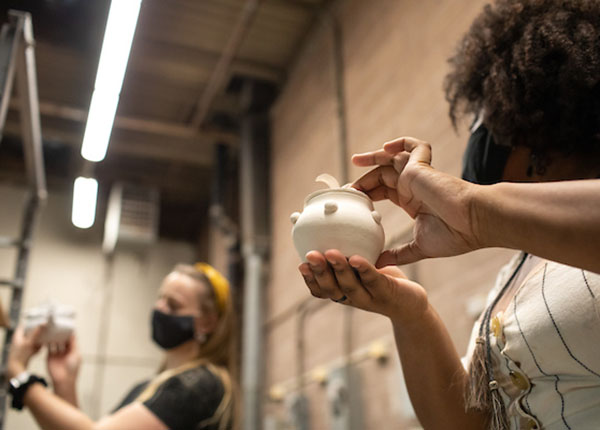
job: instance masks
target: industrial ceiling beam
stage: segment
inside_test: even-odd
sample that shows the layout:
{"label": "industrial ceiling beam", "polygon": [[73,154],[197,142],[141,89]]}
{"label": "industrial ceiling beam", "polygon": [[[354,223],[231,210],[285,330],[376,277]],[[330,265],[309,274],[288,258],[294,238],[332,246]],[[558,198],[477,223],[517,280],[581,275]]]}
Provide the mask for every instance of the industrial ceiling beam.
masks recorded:
{"label": "industrial ceiling beam", "polygon": [[262,0],[246,0],[221,56],[212,72],[209,81],[196,105],[195,111],[191,119],[190,123],[193,128],[198,129],[201,127],[208,113],[215,98],[227,82],[231,75],[231,66],[244,38],[252,23],[258,10],[259,5]]}
{"label": "industrial ceiling beam", "polygon": [[270,0],[270,3],[275,4],[279,4],[284,6],[309,12],[313,11],[319,7],[320,0],[315,0],[317,1],[311,0]]}
{"label": "industrial ceiling beam", "polygon": [[[133,117],[121,116],[115,116],[114,128],[129,131],[186,139],[193,139],[213,143],[224,143],[232,145],[237,145],[237,135],[232,133],[214,130],[199,130],[188,126],[175,123]],[[42,116],[62,119],[71,121],[84,123],[87,118],[87,111],[82,109],[66,105],[61,105],[46,101],[39,101],[40,113]],[[19,107],[18,103],[11,101],[10,106],[12,110],[18,111]]]}
{"label": "industrial ceiling beam", "polygon": [[[166,62],[180,69],[196,68],[201,67],[210,70],[217,64],[221,57],[221,51],[215,51],[161,41],[149,40],[142,40],[136,43],[132,56],[130,67],[134,71],[151,69],[157,62]],[[269,81],[278,82],[282,81],[284,74],[283,70],[275,66],[261,62],[242,58],[234,58],[231,62],[231,72]],[[138,65],[138,59],[144,60]]]}
{"label": "industrial ceiling beam", "polygon": [[[205,68],[210,71],[221,57],[221,51],[216,51],[162,41],[150,40],[136,40],[128,66],[128,74],[132,72],[146,72],[156,68],[162,63],[168,63],[178,68]],[[42,72],[46,69],[53,70],[68,67],[79,75],[83,76],[92,70],[90,64],[96,64],[97,58],[91,56],[87,53],[81,53],[70,48],[43,41],[36,41],[36,53],[38,57],[39,68]],[[231,63],[231,68],[233,72],[242,74],[259,79],[275,82],[281,82],[284,77],[284,70],[274,65],[245,58],[234,58]]]}
{"label": "industrial ceiling beam", "polygon": [[[202,139],[189,139],[169,138],[146,135],[145,139],[143,135],[132,136],[130,132],[122,136],[118,135],[112,135],[109,154],[120,154],[133,156],[143,159],[151,159],[166,160],[203,166],[210,166],[212,162],[212,151],[208,149],[213,141],[206,141]],[[83,136],[81,132],[58,127],[46,127],[42,126],[44,141],[52,141],[71,146],[76,150],[80,149]],[[21,137],[20,126],[18,122],[6,120],[4,134],[8,136]],[[204,146],[205,150],[198,150]]]}
{"label": "industrial ceiling beam", "polygon": [[[292,51],[296,54],[291,59],[288,66],[288,70],[293,70],[296,66],[303,54],[308,48],[314,38],[314,35],[317,31],[327,20],[327,16],[335,9],[340,0],[323,0],[316,9],[314,9],[310,20],[311,24],[307,29]],[[287,84],[285,79],[283,85]]]}

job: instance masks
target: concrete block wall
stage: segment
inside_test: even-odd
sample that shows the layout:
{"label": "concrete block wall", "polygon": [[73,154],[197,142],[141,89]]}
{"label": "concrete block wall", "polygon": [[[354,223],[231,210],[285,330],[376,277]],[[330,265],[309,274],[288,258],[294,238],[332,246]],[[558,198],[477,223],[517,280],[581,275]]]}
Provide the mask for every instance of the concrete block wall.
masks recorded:
{"label": "concrete block wall", "polygon": [[[451,126],[442,87],[443,78],[448,70],[446,61],[459,39],[485,2],[468,0],[347,0],[338,2],[338,13],[343,33],[343,56],[349,154],[377,149],[386,141],[402,135],[411,135],[429,141],[433,147],[433,166],[456,176],[461,172],[461,157],[468,136],[466,123],[457,134]],[[304,196],[320,187],[313,181],[318,174],[326,172],[339,177],[341,168],[338,153],[339,137],[331,30],[325,22],[316,28],[296,60],[285,86],[272,111],[272,254],[269,283],[266,293],[268,308],[266,315],[265,418],[286,422],[286,401],[270,400],[270,389],[276,398],[293,394],[298,362],[298,304],[304,301],[314,302],[296,269],[300,261],[293,248],[289,215],[302,208]],[[459,351],[465,351],[473,320],[465,311],[468,299],[485,294],[493,282],[496,272],[512,256],[512,251],[491,249],[457,257],[421,262],[406,268],[408,275],[424,285],[432,301],[447,324]],[[326,388],[312,381],[309,374],[316,369],[336,367],[344,353],[343,306],[329,303],[306,319],[304,330],[304,364],[309,376],[304,394],[308,396],[312,429],[328,429],[331,423],[326,398]],[[362,405],[365,429],[399,428],[408,429],[418,425],[411,413],[398,371],[396,354],[392,349],[390,361],[382,366],[368,357],[356,365],[361,377]],[[389,321],[378,315],[355,310],[352,316],[352,350],[361,351],[380,338],[390,343],[391,330]],[[390,203],[377,203],[377,209],[383,216],[386,235],[391,238],[411,228],[411,219]],[[366,170],[354,167],[347,159],[351,180]]]}
{"label": "concrete block wall", "polygon": [[[24,310],[50,299],[72,306],[76,312],[76,334],[83,361],[78,382],[79,399],[82,410],[95,419],[111,411],[133,385],[155,374],[163,355],[150,339],[150,311],[156,299],[161,280],[177,262],[194,262],[194,247],[185,243],[161,240],[143,253],[133,253],[118,251],[112,263],[106,261],[101,252],[103,215],[98,211],[96,225],[88,230],[77,230],[71,223],[71,194],[66,192],[51,192],[37,223],[28,268],[23,305]],[[0,191],[1,210],[0,217],[0,236],[17,237],[20,230],[22,208],[26,189],[2,184]],[[8,408],[6,429],[32,430],[38,428],[28,411],[18,412]],[[0,252],[0,278],[11,278],[14,273],[16,252],[3,248]],[[46,376],[45,350],[32,359],[31,370]],[[5,309],[9,296],[3,288],[0,293]],[[0,330],[0,337],[3,342],[4,330]]]}

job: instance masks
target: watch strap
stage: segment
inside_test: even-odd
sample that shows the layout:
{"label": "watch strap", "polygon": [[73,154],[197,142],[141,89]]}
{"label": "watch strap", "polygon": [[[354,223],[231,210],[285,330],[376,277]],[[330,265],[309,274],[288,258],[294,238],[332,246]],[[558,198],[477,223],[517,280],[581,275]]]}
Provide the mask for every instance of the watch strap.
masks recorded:
{"label": "watch strap", "polygon": [[18,410],[22,410],[24,406],[24,397],[27,391],[30,386],[36,383],[40,383],[46,387],[49,386],[48,385],[45,379],[36,375],[29,374],[26,380],[22,381],[18,376],[14,379],[18,380],[19,384],[15,386],[12,380],[9,386],[9,391],[12,397],[11,407]]}

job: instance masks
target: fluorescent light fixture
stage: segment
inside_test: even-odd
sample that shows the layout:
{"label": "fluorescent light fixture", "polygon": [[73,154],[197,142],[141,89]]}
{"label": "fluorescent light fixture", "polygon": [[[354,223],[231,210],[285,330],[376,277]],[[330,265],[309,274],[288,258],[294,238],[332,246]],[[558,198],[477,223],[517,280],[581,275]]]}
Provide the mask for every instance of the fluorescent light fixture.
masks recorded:
{"label": "fluorescent light fixture", "polygon": [[86,159],[90,161],[100,161],[105,158],[118,103],[119,95],[115,94],[94,91],[89,111],[83,142],[81,154]]}
{"label": "fluorescent light fixture", "polygon": [[96,162],[102,160],[106,154],[125,73],[142,0],[112,0],[107,21],[91,103],[84,135],[81,154],[87,160]]}
{"label": "fluorescent light fixture", "polygon": [[97,180],[93,178],[79,177],[75,179],[73,196],[72,217],[72,222],[76,227],[84,229],[91,227],[94,223],[95,218],[98,184]]}

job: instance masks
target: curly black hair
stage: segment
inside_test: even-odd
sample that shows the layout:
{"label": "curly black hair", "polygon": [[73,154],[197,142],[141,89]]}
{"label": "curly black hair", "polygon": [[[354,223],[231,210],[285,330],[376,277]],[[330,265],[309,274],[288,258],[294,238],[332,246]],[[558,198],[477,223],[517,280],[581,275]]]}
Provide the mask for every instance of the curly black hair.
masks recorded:
{"label": "curly black hair", "polygon": [[466,114],[477,115],[483,111],[483,121],[498,143],[530,147],[535,155],[542,158],[552,151],[583,156],[600,153],[600,0],[497,0],[494,5],[487,5],[459,44],[456,54],[449,59],[451,70],[445,79],[444,89],[450,105],[450,116],[455,127],[459,118]]}

